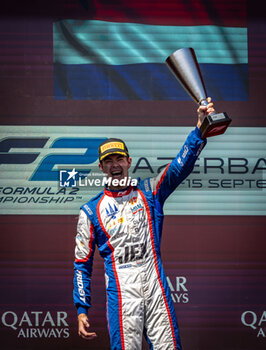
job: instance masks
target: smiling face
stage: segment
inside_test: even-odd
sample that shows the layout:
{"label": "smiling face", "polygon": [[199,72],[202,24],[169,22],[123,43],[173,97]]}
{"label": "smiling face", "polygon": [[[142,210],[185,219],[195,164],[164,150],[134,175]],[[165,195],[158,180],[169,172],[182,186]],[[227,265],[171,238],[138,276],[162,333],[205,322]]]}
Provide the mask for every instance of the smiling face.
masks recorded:
{"label": "smiling face", "polygon": [[[128,178],[128,171],[130,167],[132,162],[132,158],[131,157],[127,157],[119,154],[112,154],[110,155],[105,157],[99,164],[100,169],[106,174],[108,178],[116,179],[119,181],[125,178]],[[121,190],[125,187],[123,186],[115,186],[111,185],[109,188],[112,190]]]}

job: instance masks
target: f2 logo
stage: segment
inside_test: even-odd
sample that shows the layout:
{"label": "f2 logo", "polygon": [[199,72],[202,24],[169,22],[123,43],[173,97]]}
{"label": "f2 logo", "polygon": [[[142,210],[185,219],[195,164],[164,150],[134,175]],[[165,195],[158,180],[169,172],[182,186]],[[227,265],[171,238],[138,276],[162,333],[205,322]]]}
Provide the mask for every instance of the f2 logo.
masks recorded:
{"label": "f2 logo", "polygon": [[[60,138],[53,143],[50,147],[50,149],[56,149],[60,148],[65,149],[73,149],[82,148],[86,149],[85,154],[50,154],[43,158],[29,180],[32,181],[59,181],[59,170],[53,170],[54,166],[58,164],[63,165],[71,165],[76,166],[76,164],[82,165],[94,163],[98,157],[98,152],[97,152],[99,145],[107,138]],[[11,148],[43,148],[49,139],[50,138],[11,138],[0,141],[0,148],[0,164],[29,164],[35,161],[41,152],[24,153],[14,152],[9,152]]]}
{"label": "f2 logo", "polygon": [[29,164],[35,161],[35,159],[39,156],[40,152],[28,153],[20,153],[18,152],[12,153],[8,151],[12,148],[43,148],[49,138],[8,138],[0,141],[0,164]]}

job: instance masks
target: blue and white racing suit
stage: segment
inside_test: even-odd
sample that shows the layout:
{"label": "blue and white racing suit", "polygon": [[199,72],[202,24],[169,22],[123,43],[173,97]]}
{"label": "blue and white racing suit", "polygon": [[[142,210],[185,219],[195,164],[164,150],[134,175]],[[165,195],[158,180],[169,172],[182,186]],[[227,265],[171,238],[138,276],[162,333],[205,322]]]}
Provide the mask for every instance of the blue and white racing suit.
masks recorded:
{"label": "blue and white racing suit", "polygon": [[206,141],[202,139],[200,132],[197,128],[191,132],[182,148],[175,159],[156,177],[143,180],[135,187],[130,187],[122,191],[113,191],[105,189],[87,203],[81,207],[77,230],[75,255],[74,300],[78,313],[86,313],[91,305],[90,298],[90,287],[94,252],[96,244],[105,262],[105,275],[107,295],[106,312],[111,345],[112,350],[140,350],[142,346],[142,337],[143,331],[151,349],[164,350],[181,349],[179,331],[171,296],[162,264],[160,249],[163,220],[163,205],[166,199],[175,189],[192,171],[196,160]]}

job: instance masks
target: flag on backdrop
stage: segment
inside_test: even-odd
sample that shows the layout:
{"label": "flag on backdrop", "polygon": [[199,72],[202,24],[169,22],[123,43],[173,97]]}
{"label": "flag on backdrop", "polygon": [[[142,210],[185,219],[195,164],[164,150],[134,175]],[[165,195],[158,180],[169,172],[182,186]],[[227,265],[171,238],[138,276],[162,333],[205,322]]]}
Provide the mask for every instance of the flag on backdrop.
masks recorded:
{"label": "flag on backdrop", "polygon": [[208,94],[217,100],[239,101],[248,99],[248,47],[245,2],[236,0],[232,2],[221,1],[211,2],[204,0],[195,0],[186,5],[180,1],[173,1],[158,2],[153,0],[139,1],[128,0],[106,2],[94,1],[93,9],[84,7],[84,12],[88,16],[72,19],[64,19],[53,22],[54,76],[54,93],[56,99],[105,100],[186,100],[190,99],[169,70],[165,63],[166,58],[174,51],[183,47],[190,47],[194,48],[202,73]]}

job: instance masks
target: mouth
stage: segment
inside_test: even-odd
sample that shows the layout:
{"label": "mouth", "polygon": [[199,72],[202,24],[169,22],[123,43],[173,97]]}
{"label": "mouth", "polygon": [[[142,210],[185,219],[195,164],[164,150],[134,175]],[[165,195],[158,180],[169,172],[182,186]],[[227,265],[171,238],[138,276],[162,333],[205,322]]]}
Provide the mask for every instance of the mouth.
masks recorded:
{"label": "mouth", "polygon": [[122,170],[115,170],[117,171],[113,171],[111,172],[112,178],[116,179],[120,179],[121,178],[123,174]]}

